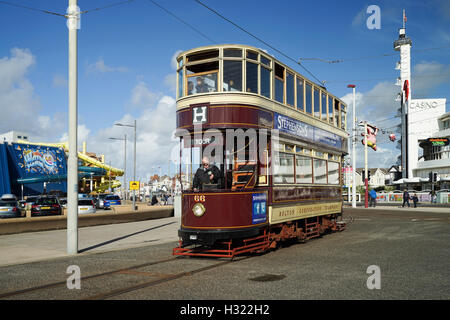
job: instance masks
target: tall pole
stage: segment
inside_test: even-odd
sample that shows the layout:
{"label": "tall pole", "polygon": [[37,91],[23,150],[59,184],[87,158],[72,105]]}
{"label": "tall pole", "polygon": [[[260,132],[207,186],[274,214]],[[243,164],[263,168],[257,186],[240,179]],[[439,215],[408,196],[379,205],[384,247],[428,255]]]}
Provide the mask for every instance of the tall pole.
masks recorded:
{"label": "tall pole", "polygon": [[352,207],[356,209],[356,136],[357,132],[356,125],[356,95],[355,90],[356,86],[351,84],[347,86],[353,89],[353,118],[352,139]]}
{"label": "tall pole", "polygon": [[367,123],[368,122],[364,121],[364,145],[365,165],[365,208],[368,208],[368,157],[367,138]]}
{"label": "tall pole", "polygon": [[126,155],[127,147],[126,149],[127,140],[127,136],[125,133],[124,140],[124,184],[125,196],[125,200],[127,200],[128,191],[127,180],[127,176],[126,171],[127,173],[126,158],[127,158]]}
{"label": "tall pole", "polygon": [[78,254],[78,183],[77,130],[77,30],[78,26],[79,12],[77,4],[77,0],[69,0],[68,17],[68,21],[67,25],[69,30],[69,80],[68,84],[69,90],[69,122],[68,126],[69,144],[68,166],[67,179],[67,254]]}
{"label": "tall pole", "polygon": [[[134,166],[133,181],[136,181],[136,134],[137,128],[136,130],[137,122],[138,121],[134,120]],[[135,190],[133,190],[133,210],[136,210],[135,203],[136,197]]]}

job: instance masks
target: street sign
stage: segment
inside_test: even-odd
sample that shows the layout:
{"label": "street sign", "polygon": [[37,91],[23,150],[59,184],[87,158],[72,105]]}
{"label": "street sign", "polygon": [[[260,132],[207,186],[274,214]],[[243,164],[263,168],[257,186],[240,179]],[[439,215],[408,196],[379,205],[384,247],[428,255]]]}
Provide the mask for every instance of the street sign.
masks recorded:
{"label": "street sign", "polygon": [[139,190],[139,181],[130,181],[130,185],[129,189],[132,190]]}

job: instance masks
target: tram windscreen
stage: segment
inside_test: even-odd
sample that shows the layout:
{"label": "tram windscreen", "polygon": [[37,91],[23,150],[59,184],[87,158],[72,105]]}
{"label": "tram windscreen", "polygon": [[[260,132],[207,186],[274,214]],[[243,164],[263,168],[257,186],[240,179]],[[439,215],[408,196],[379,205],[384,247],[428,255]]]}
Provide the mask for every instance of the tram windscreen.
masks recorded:
{"label": "tram windscreen", "polygon": [[257,177],[253,177],[261,170],[257,157],[257,141],[256,137],[244,137],[240,139],[235,134],[227,141],[223,133],[218,131],[208,136],[206,133],[199,135],[190,135],[182,138],[181,165],[183,190],[192,190],[196,191],[207,190],[222,190],[224,189],[237,191],[246,188],[253,187],[257,181]]}

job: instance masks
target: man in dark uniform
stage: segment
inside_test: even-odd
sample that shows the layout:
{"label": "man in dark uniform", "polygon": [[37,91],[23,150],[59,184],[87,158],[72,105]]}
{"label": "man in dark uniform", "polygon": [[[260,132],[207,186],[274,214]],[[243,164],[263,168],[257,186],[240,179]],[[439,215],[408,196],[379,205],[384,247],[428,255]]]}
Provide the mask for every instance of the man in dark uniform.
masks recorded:
{"label": "man in dark uniform", "polygon": [[193,181],[193,185],[194,191],[202,190],[204,184],[216,184],[220,185],[221,179],[221,174],[219,169],[214,165],[210,166],[209,158],[203,157],[201,166],[196,172]]}

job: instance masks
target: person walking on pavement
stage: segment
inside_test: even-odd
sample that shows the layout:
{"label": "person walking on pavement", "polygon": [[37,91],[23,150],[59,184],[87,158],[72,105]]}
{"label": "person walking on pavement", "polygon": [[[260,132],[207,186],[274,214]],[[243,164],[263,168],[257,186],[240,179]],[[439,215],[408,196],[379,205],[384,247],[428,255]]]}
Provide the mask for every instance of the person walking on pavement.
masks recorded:
{"label": "person walking on pavement", "polygon": [[415,209],[417,207],[418,199],[417,194],[415,193],[412,198],[414,206]]}
{"label": "person walking on pavement", "polygon": [[369,207],[371,207],[373,205],[374,208],[376,205],[376,201],[377,195],[375,190],[373,188],[369,193],[369,201],[370,199]]}
{"label": "person walking on pavement", "polygon": [[406,202],[408,205],[408,209],[410,206],[410,202],[409,204],[410,196],[407,190],[407,189],[404,189],[403,196],[403,202],[402,207],[406,206],[405,205]]}

